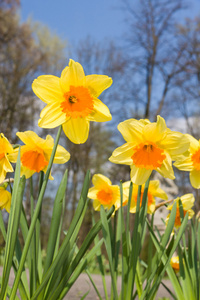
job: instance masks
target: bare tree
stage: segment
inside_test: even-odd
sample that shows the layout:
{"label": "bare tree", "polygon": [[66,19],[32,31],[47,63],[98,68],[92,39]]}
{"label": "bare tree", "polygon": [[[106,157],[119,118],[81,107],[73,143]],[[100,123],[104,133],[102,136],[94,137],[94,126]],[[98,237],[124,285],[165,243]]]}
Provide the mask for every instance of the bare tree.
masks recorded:
{"label": "bare tree", "polygon": [[132,76],[132,85],[137,91],[137,95],[132,101],[139,101],[140,117],[155,119],[157,114],[161,113],[167,97],[174,88],[177,77],[185,71],[185,65],[182,64],[182,56],[185,50],[185,44],[181,47],[177,45],[176,30],[175,26],[177,13],[181,11],[185,7],[182,0],[141,0],[134,3],[128,0],[123,0],[123,7],[127,15],[128,31],[127,29],[126,39]]}
{"label": "bare tree", "polygon": [[[52,69],[52,62],[53,60],[54,70],[63,60],[65,43],[57,38],[45,27],[45,36],[42,37],[39,33],[44,32],[44,27],[40,26],[40,31],[39,28],[34,31],[31,23],[29,22],[21,23],[18,16],[17,11],[19,7],[17,0],[12,0],[8,1],[1,1],[0,4],[0,124],[1,132],[3,132],[8,139],[12,139],[12,142],[16,142],[15,131],[28,130],[30,125],[34,124],[35,111],[37,110],[37,104],[33,97],[34,95],[31,89],[31,84],[34,78],[42,72],[47,72]],[[49,47],[45,47],[45,43],[48,43]]]}

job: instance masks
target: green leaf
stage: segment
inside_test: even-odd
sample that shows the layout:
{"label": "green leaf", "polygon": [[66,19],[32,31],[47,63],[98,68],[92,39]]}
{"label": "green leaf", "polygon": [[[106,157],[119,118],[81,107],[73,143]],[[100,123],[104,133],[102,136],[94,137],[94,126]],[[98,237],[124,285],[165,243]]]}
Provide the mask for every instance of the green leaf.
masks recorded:
{"label": "green leaf", "polygon": [[68,175],[68,171],[66,170],[61,182],[55,198],[53,210],[51,222],[49,236],[47,248],[46,258],[44,266],[43,278],[52,262],[54,254],[56,243],[57,245],[57,239],[60,222],[62,211],[63,206],[62,208],[63,199],[65,195],[67,182]]}
{"label": "green leaf", "polygon": [[2,213],[0,210],[0,227],[5,243],[6,241],[6,237],[7,235],[4,223],[2,215]]}
{"label": "green leaf", "polygon": [[[164,275],[165,271],[167,271],[169,277],[172,283],[175,292],[177,296],[178,300],[183,300],[188,298],[185,298],[179,283],[173,269],[172,268],[170,264],[170,260],[178,245],[187,225],[188,219],[188,213],[187,213],[182,223],[176,238],[170,252],[168,256],[166,255],[165,250],[161,258],[162,260],[163,265],[163,269],[153,286],[148,294],[148,297],[152,297],[157,289]],[[157,239],[152,229],[149,224],[148,224],[151,236],[155,246],[158,252],[163,251],[163,245]],[[170,216],[171,218],[168,223],[169,229],[173,224],[175,219],[176,211],[176,205],[174,205]],[[163,240],[167,240],[167,237],[164,236]],[[167,228],[166,230],[164,235],[166,234]]]}
{"label": "green leaf", "polygon": [[100,212],[102,224],[102,230],[103,234],[104,242],[107,252],[109,263],[110,268],[112,285],[114,294],[114,299],[116,299],[117,300],[118,298],[117,288],[116,275],[114,271],[113,261],[112,250],[112,246],[110,232],[108,222],[105,211],[103,206],[101,204]]}
{"label": "green leaf", "polygon": [[[58,287],[54,293],[47,299],[50,300],[56,300],[59,296],[61,300],[63,296],[63,290],[70,278],[76,270],[76,268],[79,264],[85,253],[86,252],[96,236],[100,230],[102,226],[101,220],[99,220],[92,228],[89,232],[84,241],[81,247],[71,264],[70,267],[65,274],[62,279]],[[107,218],[109,219],[114,211],[114,207],[112,207],[107,213]]]}
{"label": "green leaf", "polygon": [[[90,174],[88,171],[85,177],[85,178],[81,195],[76,211],[69,228],[67,234],[62,243],[58,252],[51,265],[47,271],[41,283],[38,287],[33,296],[32,299],[37,299],[43,288],[45,288],[47,284],[49,279],[52,275],[56,267],[64,261],[68,255],[68,251],[67,253],[66,250],[73,235],[74,239],[75,239],[78,233],[77,226],[79,230],[84,214],[86,210],[87,199],[88,187],[89,189]],[[74,246],[70,244],[70,248]],[[49,284],[49,288],[51,288],[50,286]]]}
{"label": "green leaf", "polygon": [[[99,266],[99,269],[101,273],[102,281],[105,295],[105,299],[108,300],[108,295],[106,283],[105,274],[104,265],[102,260],[102,256],[101,249],[100,247],[96,252],[96,254]],[[97,245],[99,243],[99,239],[98,235],[97,235],[94,240],[95,245]],[[95,225],[95,222],[93,217],[92,219],[93,221],[93,225]]]}
{"label": "green leaf", "polygon": [[17,237],[21,211],[23,196],[25,185],[25,179],[24,175],[20,180],[20,148],[19,150],[15,175],[13,188],[13,192],[11,202],[11,206],[8,225],[7,239],[6,240],[5,255],[3,269],[2,281],[2,285],[0,297],[0,300],[3,300],[5,295],[8,283],[11,268],[14,254]]}
{"label": "green leaf", "polygon": [[128,300],[132,298],[133,293],[134,283],[135,280],[137,263],[141,247],[141,243],[143,238],[145,222],[147,210],[148,192],[149,183],[150,177],[145,184],[144,192],[143,195],[141,208],[140,209],[141,190],[141,186],[138,187],[137,203],[135,216],[135,220],[133,233],[132,238],[132,250],[130,256],[129,262],[128,281],[127,295],[126,299]]}

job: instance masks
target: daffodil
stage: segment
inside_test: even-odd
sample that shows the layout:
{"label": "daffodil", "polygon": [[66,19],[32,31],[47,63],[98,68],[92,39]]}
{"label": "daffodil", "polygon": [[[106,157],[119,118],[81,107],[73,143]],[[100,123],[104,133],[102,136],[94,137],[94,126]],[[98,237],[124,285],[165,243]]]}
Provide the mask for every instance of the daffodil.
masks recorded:
{"label": "daffodil", "polygon": [[147,181],[153,170],[155,170],[161,174],[164,178],[175,179],[172,164],[172,160],[177,160],[182,154],[186,152],[189,146],[189,141],[187,137],[179,132],[171,131],[166,125],[165,120],[161,117],[157,115],[157,122],[152,123],[148,120],[144,119],[139,120],[133,119],[126,120],[118,125],[118,129],[121,133],[127,143],[114,150],[109,160],[114,163],[130,165],[131,169],[131,181],[137,185],[141,185]]}
{"label": "daffodil", "polygon": [[[25,145],[21,146],[21,177],[23,174],[27,178],[31,177],[35,172],[40,173],[38,172],[42,171],[46,173],[47,168],[53,148],[54,144],[53,138],[49,135],[44,139],[40,138],[35,132],[31,131],[27,131],[25,132],[17,132],[16,136],[17,135]],[[68,161],[70,157],[69,152],[62,147],[63,146],[58,145],[54,159],[54,163],[62,164]],[[16,162],[18,153],[18,149],[15,149],[14,153],[9,156],[12,162]],[[51,176],[50,179],[54,179]]]}
{"label": "daffodil", "polygon": [[[156,205],[156,201],[155,197],[165,200],[169,199],[168,198],[167,194],[159,187],[159,180],[151,180],[149,183],[148,193],[147,194],[148,198],[147,207],[147,212],[148,214],[152,214],[155,210]],[[132,194],[130,206],[130,211],[131,213],[135,213],[136,211],[137,201],[138,189],[138,185],[133,184]],[[129,191],[130,181],[124,183],[123,186],[124,191],[123,191],[126,196],[126,204],[124,201],[124,205],[127,204],[128,200]],[[140,205],[141,207],[142,201],[144,190],[145,184],[143,184],[141,188],[141,196]]]}
{"label": "daffodil", "polygon": [[1,134],[0,132],[0,184],[5,179],[7,171],[8,172],[13,172],[13,168],[11,164],[10,163],[8,155],[14,151],[12,146],[2,132]]}
{"label": "daffodil", "polygon": [[[194,198],[193,194],[189,193],[175,199],[175,200],[173,201],[177,203],[176,214],[175,222],[174,226],[177,228],[181,226],[181,220],[179,206],[179,200],[180,198],[182,203],[183,209],[183,215],[185,216],[188,211],[188,218],[190,219],[193,217],[194,213],[194,212],[191,208],[193,207],[195,199]],[[168,210],[172,210],[173,204],[167,207]],[[168,222],[169,218],[170,214],[169,214],[166,219],[166,225]]]}
{"label": "daffodil", "polygon": [[95,174],[92,179],[92,182],[94,186],[90,188],[88,194],[88,198],[93,199],[93,205],[94,209],[98,211],[100,210],[100,206],[103,205],[105,209],[109,209],[114,205],[116,211],[120,206],[120,189],[118,185],[112,185],[111,181],[105,176],[101,174]]}
{"label": "daffodil", "polygon": [[8,184],[3,184],[5,185],[0,186],[0,209],[1,209],[5,208],[8,213],[10,212],[11,200],[11,193],[6,190]]}
{"label": "daffodil", "polygon": [[180,268],[179,261],[179,256],[173,256],[170,261],[170,265],[171,265],[175,272],[178,272]]}
{"label": "daffodil", "polygon": [[43,75],[34,80],[32,87],[33,91],[41,100],[47,104],[47,105],[42,111],[40,115],[39,126],[43,128],[54,128],[60,125],[62,125],[64,131],[67,137],[74,143],[78,144],[83,143],[87,140],[89,132],[89,121],[104,122],[113,119],[107,106],[101,102],[98,98],[99,95],[112,84],[112,80],[110,77],[103,75],[89,75],[85,76],[82,66],[77,62],[70,59],[69,64],[62,72],[60,78],[52,75]]}
{"label": "daffodil", "polygon": [[200,139],[199,141],[195,139],[195,138],[188,134],[187,135],[188,139],[190,140],[189,155],[188,157],[183,156],[177,161],[173,164],[179,169],[185,171],[189,171],[190,173],[190,180],[191,184],[194,188],[199,189],[200,187]]}

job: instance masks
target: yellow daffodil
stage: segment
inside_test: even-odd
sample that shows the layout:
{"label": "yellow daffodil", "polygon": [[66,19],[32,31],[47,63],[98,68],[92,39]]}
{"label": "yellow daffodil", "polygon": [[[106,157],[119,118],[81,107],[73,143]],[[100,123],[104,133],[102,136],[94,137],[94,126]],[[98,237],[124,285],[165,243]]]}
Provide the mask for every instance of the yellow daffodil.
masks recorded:
{"label": "yellow daffodil", "polygon": [[165,121],[162,117],[158,116],[157,118],[157,122],[152,123],[147,120],[140,120],[130,119],[123,122],[118,125],[118,130],[120,131],[127,143],[115,149],[109,160],[114,163],[125,164],[130,165],[131,169],[131,181],[137,185],[141,185],[146,182],[153,170],[158,171],[164,178],[175,179],[172,167],[172,160],[177,160],[180,156],[182,154],[187,151],[189,144],[188,138],[181,133],[172,131],[166,126]]}
{"label": "yellow daffodil", "polygon": [[180,268],[179,261],[179,257],[177,256],[173,256],[170,261],[170,265],[171,265],[175,272],[178,272]]}
{"label": "yellow daffodil", "polygon": [[7,184],[2,185],[4,186],[0,186],[0,207],[1,209],[5,208],[8,213],[10,212],[11,200],[11,193],[6,190]]}
{"label": "yellow daffodil", "polygon": [[[182,203],[183,209],[183,211],[184,217],[187,212],[188,212],[188,218],[191,219],[193,217],[194,213],[194,212],[191,208],[193,207],[195,199],[194,198],[193,194],[191,194],[189,193],[175,199],[174,202],[178,203],[177,204],[176,215],[175,222],[174,226],[177,228],[181,226],[181,222],[179,206],[179,200],[180,198]],[[167,207],[168,210],[172,210],[173,204]],[[166,225],[168,222],[169,218],[170,214],[169,214],[166,219]]]}
{"label": "yellow daffodil", "polygon": [[189,154],[190,152],[189,156],[185,157],[186,156],[182,156],[180,160],[177,161],[173,164],[179,169],[185,171],[189,171],[190,173],[190,180],[191,184],[194,188],[199,189],[200,187],[200,139],[199,141],[195,139],[195,138],[188,134],[186,135],[190,141]]}
{"label": "yellow daffodil", "polygon": [[0,184],[5,179],[7,171],[8,172],[13,172],[13,169],[11,164],[10,164],[8,155],[14,151],[12,146],[2,132],[1,134],[0,132]]}
{"label": "yellow daffodil", "polygon": [[[159,187],[159,180],[151,180],[149,184],[148,193],[147,212],[148,214],[152,214],[155,211],[156,203],[155,197],[157,197],[164,200],[167,200],[168,198],[167,194]],[[138,190],[138,185],[133,184],[132,197],[131,196],[130,211],[131,213],[135,213],[136,211],[137,200]],[[125,182],[123,185],[123,192],[126,196],[126,202],[124,202],[124,205],[128,203],[128,198],[129,192],[130,180],[129,182]],[[141,194],[140,207],[142,203],[142,201],[144,190],[145,184],[143,184],[141,190]]]}
{"label": "yellow daffodil", "polygon": [[103,75],[89,75],[85,76],[82,66],[77,62],[70,59],[69,64],[62,72],[60,78],[52,75],[43,75],[34,80],[32,87],[33,91],[41,100],[47,104],[47,105],[42,111],[40,115],[39,126],[43,128],[54,128],[60,125],[62,125],[64,131],[67,137],[74,143],[78,144],[83,143],[87,140],[89,132],[89,121],[104,122],[113,119],[107,106],[101,102],[98,98],[99,95],[112,84],[112,80],[110,77]]}
{"label": "yellow daffodil", "polygon": [[93,182],[94,187],[90,188],[88,194],[88,198],[93,199],[93,205],[94,209],[98,211],[100,210],[100,206],[103,205],[105,209],[110,209],[113,205],[115,206],[115,210],[119,208],[120,206],[120,190],[119,186],[115,185],[112,185],[111,181],[105,176],[100,174],[95,174],[92,179],[92,184]]}
{"label": "yellow daffodil", "polygon": [[[21,140],[25,145],[21,146],[21,177],[23,174],[27,178],[31,177],[35,172],[40,173],[38,172],[42,171],[46,173],[47,168],[50,158],[52,150],[53,150],[54,142],[53,138],[49,135],[44,139],[40,138],[35,132],[31,131],[27,131],[25,132],[19,132],[16,134]],[[58,145],[54,159],[54,163],[62,164],[68,161],[70,157],[70,155],[62,146]],[[18,149],[15,149],[14,153],[8,157],[15,163],[17,159]],[[54,179],[51,176],[50,179]]]}

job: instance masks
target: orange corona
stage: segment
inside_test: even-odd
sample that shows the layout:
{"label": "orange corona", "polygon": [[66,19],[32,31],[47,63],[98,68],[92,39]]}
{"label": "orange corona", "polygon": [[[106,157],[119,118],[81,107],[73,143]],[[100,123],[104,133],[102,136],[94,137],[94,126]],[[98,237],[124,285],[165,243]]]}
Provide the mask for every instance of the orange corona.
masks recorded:
{"label": "orange corona", "polygon": [[153,170],[160,167],[162,165],[163,161],[166,157],[165,153],[164,155],[164,150],[159,148],[158,146],[153,143],[142,143],[134,147],[134,152],[132,156],[131,157],[135,166],[140,168],[144,168],[148,169]]}
{"label": "orange corona", "polygon": [[101,203],[102,204],[104,205],[109,204],[112,202],[113,198],[112,190],[108,189],[106,190],[100,190],[97,194],[97,198]]}
{"label": "orange corona", "polygon": [[42,150],[32,150],[24,152],[21,158],[21,161],[22,165],[26,167],[31,170],[38,172],[42,171],[48,164],[48,162],[46,159]]}
{"label": "orange corona", "polygon": [[199,171],[200,169],[200,149],[198,149],[192,156],[191,158],[194,168]]}
{"label": "orange corona", "polygon": [[82,86],[70,86],[70,90],[64,94],[65,101],[62,102],[60,106],[61,106],[62,111],[66,114],[67,118],[69,116],[73,118],[84,117],[85,117],[91,113],[93,109],[93,98],[92,98],[88,89]]}

